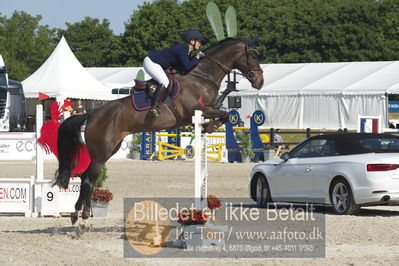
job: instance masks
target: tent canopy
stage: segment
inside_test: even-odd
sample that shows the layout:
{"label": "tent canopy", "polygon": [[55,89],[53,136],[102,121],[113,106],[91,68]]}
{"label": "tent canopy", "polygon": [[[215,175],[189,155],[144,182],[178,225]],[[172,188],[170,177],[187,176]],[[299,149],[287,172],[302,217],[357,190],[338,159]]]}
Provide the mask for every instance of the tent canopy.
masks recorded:
{"label": "tent canopy", "polygon": [[[86,70],[95,78],[99,81],[106,87],[110,90],[117,88],[131,87],[134,86],[134,80],[136,77],[139,70],[144,69],[141,67],[111,67],[113,68],[107,67],[87,67]],[[149,75],[145,74],[146,79],[150,79]]]}
{"label": "tent canopy", "polygon": [[261,65],[265,82],[264,86],[260,91],[253,89],[248,81],[239,76],[237,87],[240,91],[239,95],[268,95],[272,96],[285,95],[355,95],[378,94],[399,94],[399,61],[383,61],[381,62],[355,62],[333,63],[314,63],[292,64],[265,64]]}
{"label": "tent canopy", "polygon": [[[265,82],[263,88],[259,91],[252,88],[250,82],[240,75],[237,76],[239,95],[338,95],[383,94],[399,94],[399,61],[383,61],[379,62],[351,62],[329,63],[274,64],[262,64],[261,66]],[[85,69],[96,79],[109,89],[115,88],[130,87],[134,85],[134,80],[139,70],[143,67],[89,67]],[[222,89],[226,87],[227,77],[221,85]],[[145,78],[150,78],[147,74]]]}
{"label": "tent canopy", "polygon": [[[356,129],[359,115],[374,116],[381,116],[382,124],[387,126],[387,106],[388,100],[385,94],[399,94],[399,61],[382,61],[378,62],[349,62],[327,63],[273,64],[261,64],[265,83],[261,90],[252,89],[250,82],[240,75],[237,75],[237,85],[238,91],[229,95],[234,96],[242,96],[242,107],[239,111],[243,120],[249,124],[247,117],[257,110],[264,110],[266,117],[265,127],[286,128],[321,128],[332,129],[343,128]],[[111,88],[133,87],[135,77],[141,67],[115,68],[83,68],[70,49],[63,36],[59,43],[51,55],[35,73],[22,82],[26,97],[31,98],[37,98],[40,91],[53,97],[110,100],[118,97],[111,94]],[[227,77],[221,84],[221,91],[226,87]]]}
{"label": "tent canopy", "polygon": [[387,106],[388,100],[385,94],[399,94],[399,61],[386,61],[382,62],[354,62],[332,63],[276,64],[261,65],[265,82],[261,90],[253,89],[248,81],[238,75],[238,91],[235,95],[242,96],[242,107],[239,111],[243,120],[248,123],[246,117],[256,110],[264,110],[266,117],[265,126],[279,128],[317,128],[336,129],[341,128],[356,129],[358,125],[358,116],[381,116],[382,126],[387,126]]}
{"label": "tent canopy", "polygon": [[26,98],[37,98],[40,91],[52,97],[67,98],[93,99],[96,100],[110,100],[115,99],[110,90],[106,88],[103,84],[90,75],[86,69],[82,66],[73,53],[67,43],[64,37],[62,37],[56,48],[46,61],[30,76],[22,82]]}

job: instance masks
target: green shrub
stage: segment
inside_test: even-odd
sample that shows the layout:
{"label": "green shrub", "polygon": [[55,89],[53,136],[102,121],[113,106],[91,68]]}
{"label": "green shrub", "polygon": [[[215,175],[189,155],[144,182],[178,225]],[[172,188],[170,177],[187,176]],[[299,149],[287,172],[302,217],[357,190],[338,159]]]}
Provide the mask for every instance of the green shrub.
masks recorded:
{"label": "green shrub", "polygon": [[96,181],[95,186],[96,187],[100,187],[98,188],[102,187],[106,179],[108,178],[107,168],[105,165],[101,168],[100,173]]}
{"label": "green shrub", "polygon": [[241,130],[236,133],[236,137],[239,143],[241,154],[242,157],[246,157],[247,156],[252,159],[256,158],[255,157],[255,155],[253,151],[252,150],[252,142],[249,133]]}
{"label": "green shrub", "polygon": [[130,153],[136,152],[140,152],[141,150],[141,142],[142,138],[141,133],[135,133],[137,134],[132,134],[132,139],[130,143]]}

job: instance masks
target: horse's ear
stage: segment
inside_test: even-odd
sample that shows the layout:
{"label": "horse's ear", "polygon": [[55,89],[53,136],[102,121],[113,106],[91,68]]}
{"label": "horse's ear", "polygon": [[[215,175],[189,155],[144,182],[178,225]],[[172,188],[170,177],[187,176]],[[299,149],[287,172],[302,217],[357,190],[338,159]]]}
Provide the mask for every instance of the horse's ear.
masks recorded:
{"label": "horse's ear", "polygon": [[256,47],[259,37],[260,36],[256,36],[256,37],[248,41],[247,42],[248,46],[251,47]]}

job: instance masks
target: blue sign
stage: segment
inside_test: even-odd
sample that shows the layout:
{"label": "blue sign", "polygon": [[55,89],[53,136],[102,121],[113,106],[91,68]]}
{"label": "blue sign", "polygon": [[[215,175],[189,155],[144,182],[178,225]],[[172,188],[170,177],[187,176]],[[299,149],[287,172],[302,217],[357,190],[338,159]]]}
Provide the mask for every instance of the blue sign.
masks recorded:
{"label": "blue sign", "polygon": [[257,110],[252,114],[250,122],[250,129],[252,145],[252,150],[259,159],[259,160],[264,161],[264,156],[263,152],[264,148],[264,144],[263,144],[259,134],[258,127],[264,124],[265,120],[265,115],[263,111],[259,110]]}
{"label": "blue sign", "polygon": [[156,149],[155,144],[155,136],[156,138],[155,132],[146,132],[142,133],[141,153],[140,158],[142,160],[147,160],[151,159],[151,156],[155,153]]}
{"label": "blue sign", "polygon": [[[258,110],[256,111],[255,111],[251,117],[251,122],[255,123],[257,126],[261,126],[265,121],[265,116],[263,111],[259,110]],[[251,127],[252,129],[252,124]]]}
{"label": "blue sign", "polygon": [[184,151],[184,153],[186,157],[187,158],[189,159],[194,158],[195,152],[194,147],[191,145],[187,145]]}
{"label": "blue sign", "polygon": [[231,110],[229,113],[229,119],[227,123],[225,123],[226,133],[225,132],[226,144],[226,148],[228,151],[228,161],[231,162],[241,162],[241,155],[239,150],[239,146],[236,140],[233,127],[238,125],[241,120],[240,121],[240,116],[237,110]]}
{"label": "blue sign", "polygon": [[398,113],[399,111],[399,101],[389,101],[388,106],[388,112],[391,113]]}
{"label": "blue sign", "polygon": [[231,110],[229,113],[229,120],[228,122],[233,126],[237,126],[239,124],[240,120],[240,116],[237,110]]}

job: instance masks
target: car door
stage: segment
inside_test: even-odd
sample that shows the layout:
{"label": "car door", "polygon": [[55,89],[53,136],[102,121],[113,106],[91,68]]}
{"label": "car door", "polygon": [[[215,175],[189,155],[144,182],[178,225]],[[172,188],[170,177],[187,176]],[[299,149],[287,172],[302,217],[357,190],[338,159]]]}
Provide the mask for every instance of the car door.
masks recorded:
{"label": "car door", "polygon": [[337,147],[335,140],[328,139],[320,141],[321,148],[320,155],[317,159],[310,162],[311,166],[311,170],[309,172],[313,177],[313,188],[309,196],[312,200],[312,202],[323,203],[327,203],[329,199],[329,191],[325,189],[328,187],[331,180],[336,170],[336,162],[339,155]]}
{"label": "car door", "polygon": [[321,139],[310,139],[297,146],[294,150],[290,152],[290,157],[287,161],[283,161],[279,164],[276,167],[272,174],[276,184],[277,190],[274,194],[274,199],[276,200],[298,202],[308,202],[315,192],[313,190],[314,176],[312,172],[319,157],[321,157],[321,151],[325,141]]}

